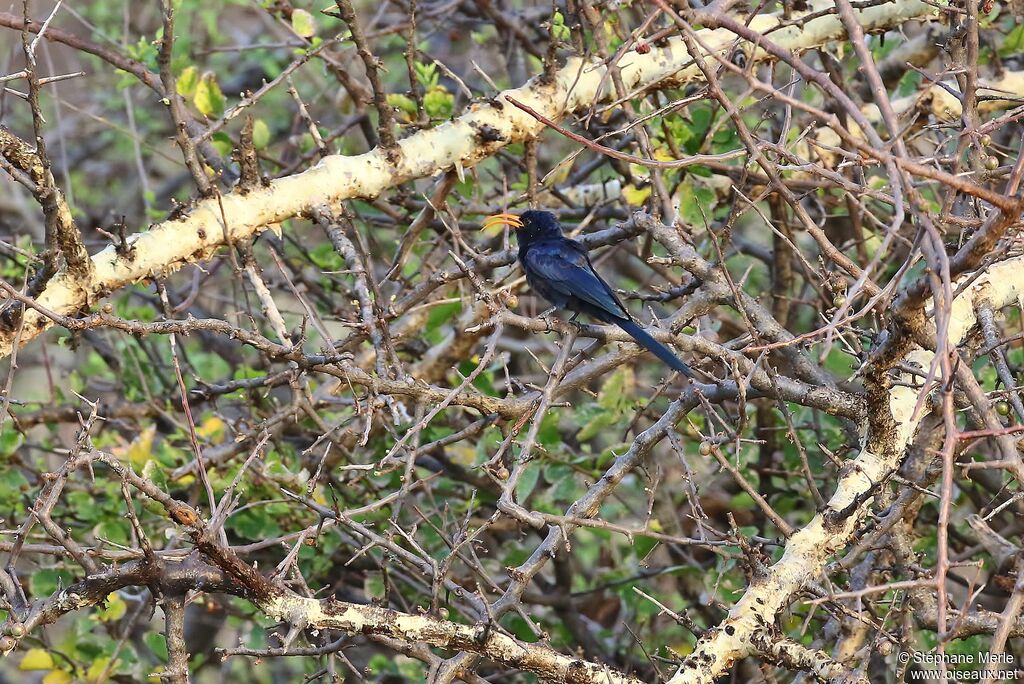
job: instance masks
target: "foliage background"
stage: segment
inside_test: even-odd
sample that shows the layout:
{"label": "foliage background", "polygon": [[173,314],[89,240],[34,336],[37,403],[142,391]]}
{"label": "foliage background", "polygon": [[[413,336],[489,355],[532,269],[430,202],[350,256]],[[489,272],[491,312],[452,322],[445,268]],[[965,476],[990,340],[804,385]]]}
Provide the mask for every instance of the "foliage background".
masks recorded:
{"label": "foliage background", "polygon": [[[375,198],[350,201],[333,216],[299,216],[178,272],[113,292],[99,310],[108,318],[80,330],[58,329],[20,351],[8,374],[0,429],[0,506],[9,552],[33,506],[105,567],[141,558],[144,537],[163,560],[188,557],[193,544],[164,508],[136,492],[129,495],[140,526],[127,516],[121,480],[102,464],[72,473],[52,500],[42,498],[48,475],[83,448],[112,454],[172,496],[210,515],[213,502],[228,501],[221,542],[301,595],[378,605],[474,625],[479,619],[468,596],[491,602],[509,591],[553,526],[581,523],[567,512],[677,400],[687,410],[507,607],[498,624],[509,634],[652,680],[669,677],[705,630],[718,624],[765,565],[781,558],[786,536],[807,524],[828,498],[871,410],[859,374],[887,320],[886,300],[784,352],[751,349],[774,340],[765,318],[750,320],[755,305],[791,336],[820,330],[848,300],[868,298],[794,215],[804,210],[835,250],[863,267],[876,258],[872,282],[899,286],[927,273],[914,220],[885,237],[893,212],[885,170],[814,140],[822,123],[721,68],[722,86],[755,138],[767,142],[795,204],[775,192],[750,157],[724,105],[700,82],[659,88],[578,113],[572,129],[612,149],[660,161],[715,154],[706,164],[662,169],[608,156],[549,130],[533,142],[510,144],[478,165],[403,184]],[[265,177],[285,176],[312,166],[325,154],[357,155],[386,139],[434,127],[576,54],[600,57],[659,48],[645,37],[673,26],[653,3],[575,3],[409,2],[354,3],[362,32],[378,61],[382,107],[345,23],[314,3],[179,0],[169,66],[189,119],[212,132],[198,168],[215,192],[228,192],[239,177],[238,151],[250,145]],[[890,503],[908,486],[924,494],[899,503],[916,558],[886,547],[855,550],[804,598],[880,585],[864,602],[796,603],[779,618],[778,631],[803,646],[822,649],[872,682],[902,676],[889,654],[902,649],[934,650],[939,639],[902,590],[885,583],[931,576],[942,544],[952,560],[943,570],[952,607],[1002,609],[1015,590],[966,517],[1007,507],[988,522],[1014,543],[1019,482],[998,469],[974,471],[941,492],[934,445],[924,441],[916,466],[885,486]],[[50,164],[90,255],[128,233],[189,210],[201,183],[183,162],[170,107],[138,78],[89,53],[46,39],[38,47],[39,74],[84,74],[46,85],[40,98]],[[530,204],[551,208],[575,233],[596,234],[594,259],[641,320],[667,319],[687,359],[709,379],[696,387],[594,328],[530,323],[547,306],[530,295],[511,260],[462,273],[458,265],[510,247],[509,234],[476,232],[484,215]],[[451,652],[396,649],[395,642],[307,630],[291,645],[321,652],[267,659],[286,632],[251,602],[228,592],[190,593],[183,634],[194,681],[294,681],[365,677],[373,681],[424,681]],[[935,78],[958,78],[958,6],[865,39],[877,64],[917,39],[927,50],[885,82],[891,101],[915,100],[903,115],[912,154],[954,174],[962,157],[973,183],[1001,190],[1019,154],[1020,127],[1012,117],[960,144],[963,121],[936,117],[926,96]],[[2,667],[40,673],[48,681],[142,681],[167,665],[161,593],[135,585],[22,638]],[[159,72],[164,17],[159,3],[82,2],[58,8],[53,25]],[[0,278],[18,288],[40,271],[47,245],[36,200],[13,181],[0,188]],[[46,598],[88,574],[57,534],[36,525],[16,555],[16,574],[30,603]],[[1010,5],[982,5],[975,73],[992,80],[1017,69],[1024,33]],[[915,186],[951,254],[978,229],[992,207],[936,182]],[[633,215],[639,210],[671,224],[731,291],[750,294],[748,304],[718,301]],[[223,321],[306,354],[289,358],[198,325],[186,335],[132,333],[110,320],[150,322],[191,317]],[[1021,420],[1019,400],[979,341],[965,355],[989,410],[1006,426]],[[835,43],[804,56],[859,101],[874,101],[853,48]],[[834,112],[835,102],[779,64],[748,68],[742,44],[727,59],[795,99]],[[835,392],[833,410],[749,381],[733,356],[744,350],[776,383]],[[33,139],[31,111],[16,94],[0,94],[0,121],[27,141]],[[5,73],[25,66],[16,6],[0,37]],[[748,658],[735,667],[740,682],[794,676]],[[944,635],[947,651],[988,651],[989,635]],[[850,612],[869,617],[870,632],[841,657]],[[317,359],[341,359],[371,380],[353,383]],[[482,662],[476,670],[491,681],[534,677]],[[1018,340],[998,352],[1014,378],[1023,359]],[[1019,312],[1008,309],[995,335],[1007,339],[1020,329]],[[956,419],[966,430],[993,427],[967,410]],[[986,459],[999,449],[980,439],[966,459]],[[954,503],[953,520],[939,526],[943,496]],[[1017,104],[1015,95],[985,118],[992,121]],[[54,5],[36,2],[31,16],[45,18]],[[1018,250],[1011,230],[998,255]],[[197,450],[206,465],[205,482],[194,470]],[[735,16],[778,9],[732,7]],[[451,283],[430,283],[444,269]]]}

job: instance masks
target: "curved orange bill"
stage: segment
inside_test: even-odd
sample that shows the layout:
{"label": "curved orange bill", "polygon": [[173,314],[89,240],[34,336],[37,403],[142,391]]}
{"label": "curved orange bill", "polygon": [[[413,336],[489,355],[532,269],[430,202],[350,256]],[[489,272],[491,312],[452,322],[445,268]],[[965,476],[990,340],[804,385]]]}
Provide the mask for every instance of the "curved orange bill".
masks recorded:
{"label": "curved orange bill", "polygon": [[501,213],[487,217],[484,221],[481,230],[485,230],[500,225],[508,225],[514,229],[522,227],[522,222],[519,216],[511,213]]}

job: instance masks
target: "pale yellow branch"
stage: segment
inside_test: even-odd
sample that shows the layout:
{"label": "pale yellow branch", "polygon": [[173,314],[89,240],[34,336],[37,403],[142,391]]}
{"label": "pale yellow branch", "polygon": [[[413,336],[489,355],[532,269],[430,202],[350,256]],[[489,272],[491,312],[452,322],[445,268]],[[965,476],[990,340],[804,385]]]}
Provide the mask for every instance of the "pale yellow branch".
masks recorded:
{"label": "pale yellow branch", "polygon": [[349,634],[382,634],[411,643],[423,643],[446,649],[475,652],[503,665],[539,675],[546,681],[569,682],[577,684],[644,684],[640,680],[595,663],[561,654],[541,644],[529,644],[507,635],[497,626],[459,624],[425,615],[414,615],[376,606],[363,606],[329,600],[324,601],[287,594],[272,598],[260,606],[269,616],[306,629],[328,629],[344,631]]}
{"label": "pale yellow branch", "polygon": [[[131,254],[119,255],[112,246],[92,256],[93,272],[88,283],[63,272],[54,277],[37,299],[41,307],[63,315],[75,314],[111,292],[149,277],[168,275],[185,264],[206,261],[223,245],[253,236],[269,226],[351,198],[370,198],[411,179],[431,176],[451,168],[472,166],[508,144],[538,136],[545,125],[499,98],[473,104],[457,119],[401,140],[395,150],[376,149],[358,156],[329,156],[305,172],[275,180],[265,187],[200,201],[186,215],[161,223],[131,237]],[[505,93],[552,120],[560,120],[571,112],[612,97],[611,80],[607,78],[605,65],[573,57],[548,83],[538,76],[523,86]],[[622,83],[634,91],[693,80],[700,76],[680,38],[672,38],[646,54],[630,53],[620,61]],[[806,50],[846,36],[836,16],[825,15],[796,26],[789,26],[770,33],[773,41],[790,50]],[[875,30],[931,15],[936,10],[920,0],[900,0],[857,12],[866,30]],[[53,322],[31,308],[24,313],[23,344],[51,326]],[[701,31],[701,39],[711,50],[726,51],[736,40],[732,34],[722,29]],[[781,15],[761,15],[751,20],[751,28],[766,33],[780,23]],[[10,355],[16,334],[14,330],[1,330],[0,356]],[[832,7],[826,0],[811,1],[809,11],[818,11]],[[756,60],[768,57],[759,49],[748,57]]]}
{"label": "pale yellow branch", "polygon": [[[754,638],[773,628],[778,616],[799,590],[817,577],[832,554],[850,542],[872,501],[864,496],[894,472],[916,433],[925,412],[915,411],[921,393],[932,391],[930,387],[920,388],[917,377],[905,372],[893,380],[886,408],[894,422],[895,432],[890,436],[866,435],[859,455],[846,469],[825,509],[788,540],[783,556],[765,575],[754,580],[723,622],[701,639],[669,684],[710,684],[727,671],[731,664],[755,652]],[[1024,291],[1024,257],[1018,257],[991,266],[953,301],[947,337],[951,346],[960,345],[977,322],[976,308],[984,300],[993,310],[1018,303]],[[934,352],[915,346],[902,359],[901,367],[928,369],[934,358]],[[886,454],[872,454],[865,446],[872,438],[887,443]]]}

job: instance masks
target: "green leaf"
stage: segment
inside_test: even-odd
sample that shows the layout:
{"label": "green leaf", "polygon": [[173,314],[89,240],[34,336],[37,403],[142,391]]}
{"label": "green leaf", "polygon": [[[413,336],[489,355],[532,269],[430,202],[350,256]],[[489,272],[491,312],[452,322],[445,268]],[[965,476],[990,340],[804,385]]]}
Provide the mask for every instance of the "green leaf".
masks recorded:
{"label": "green leaf", "polygon": [[553,465],[545,471],[545,479],[553,483],[546,493],[553,502],[567,502],[574,501],[580,497],[585,490],[575,471],[565,465]]}
{"label": "green leaf", "polygon": [[749,510],[755,507],[753,498],[746,492],[740,492],[733,496],[729,505],[731,510]]}
{"label": "green leaf", "polygon": [[922,80],[922,73],[915,71],[907,71],[900,79],[897,88],[897,95],[901,97],[906,97],[916,92]]}
{"label": "green leaf", "polygon": [[635,377],[631,367],[621,366],[607,378],[598,395],[598,404],[603,408],[611,410],[617,410],[623,407],[629,395],[633,393],[635,386]]}
{"label": "green leaf", "polygon": [[218,118],[223,114],[225,106],[225,99],[213,72],[207,71],[202,76],[195,90],[193,102],[200,113],[209,118]]}
{"label": "green leaf", "polygon": [[402,681],[412,682],[413,681],[426,681],[427,679],[423,666],[420,662],[411,658],[403,658],[396,659],[399,678]]}
{"label": "green leaf", "polygon": [[516,499],[519,503],[523,503],[530,495],[536,486],[540,475],[540,467],[527,467],[516,486]]}
{"label": "green leaf", "polygon": [[98,521],[102,514],[101,508],[97,497],[88,491],[69,491],[65,497],[70,509],[74,511],[76,518],[86,523],[93,524]]}
{"label": "green leaf", "polygon": [[593,461],[595,467],[601,469],[607,468],[618,456],[629,449],[631,443],[623,442],[616,442],[603,450]]}
{"label": "green leaf", "polygon": [[317,30],[317,25],[315,19],[311,13],[303,9],[294,9],[292,15],[291,21],[293,30],[296,34],[305,38],[309,38],[315,35]]}
{"label": "green leaf", "polygon": [[128,56],[137,61],[144,63],[152,69],[155,69],[158,55],[158,51],[155,45],[155,41],[141,35],[137,43],[127,45]]}
{"label": "green leaf", "polygon": [[215,148],[222,156],[227,157],[231,154],[234,145],[229,135],[223,131],[219,131],[213,134],[212,141]]}
{"label": "green leaf", "polygon": [[633,551],[638,559],[645,559],[658,544],[658,540],[644,536],[638,536],[634,538]]}
{"label": "green leaf", "polygon": [[385,595],[385,584],[382,576],[375,574],[368,574],[364,580],[363,589],[365,596],[371,599],[383,599]]}
{"label": "green leaf", "polygon": [[0,469],[0,500],[5,508],[10,509],[22,510],[23,506],[21,499],[23,491],[28,491],[30,487],[28,482],[24,475],[19,469],[12,467],[9,467]]}
{"label": "green leaf", "polygon": [[703,227],[712,217],[712,213],[716,203],[716,194],[711,190],[704,187],[696,187],[689,179],[682,184],[679,195],[681,201],[680,213],[685,222],[692,226]]}
{"label": "green leaf", "polygon": [[451,117],[454,111],[454,96],[450,93],[442,86],[436,86],[427,92],[424,96],[424,108],[429,116],[433,119],[446,119]]}
{"label": "green leaf", "polygon": [[370,675],[375,675],[375,680],[382,681],[387,678],[379,676],[386,674],[397,674],[397,670],[396,659],[380,654],[375,654],[370,659],[366,668],[365,674]]}
{"label": "green leaf", "polygon": [[697,153],[702,143],[704,133],[711,124],[713,116],[711,108],[706,105],[696,105],[689,108],[690,119],[691,123],[689,127],[691,135],[684,144],[686,152],[693,154]]}
{"label": "green leaf", "polygon": [[[307,255],[314,264],[320,269],[326,271],[336,271],[344,269],[344,261],[331,244],[327,242],[322,242],[307,252]],[[251,377],[258,377],[258,375],[252,375]]]}
{"label": "green leaf", "polygon": [[739,147],[743,147],[740,143],[739,137],[734,128],[727,128],[716,131],[712,139],[712,151],[719,153],[723,153],[731,151]]}
{"label": "green leaf", "polygon": [[561,12],[556,11],[553,18],[551,30],[556,39],[564,41],[569,39],[570,35],[570,29],[565,24],[564,17]]}
{"label": "green leaf", "polygon": [[148,632],[144,635],[143,640],[153,653],[163,662],[167,661],[168,655],[165,636],[162,633],[153,631],[155,632]]}
{"label": "green leaf", "polygon": [[617,422],[618,416],[617,412],[611,411],[601,411],[594,416],[591,420],[587,422],[577,435],[577,439],[582,442],[587,441],[604,431],[608,427],[613,425]]}
{"label": "green leaf", "polygon": [[416,63],[413,65],[417,79],[425,89],[429,90],[438,86],[439,82],[439,77],[436,64],[432,63]]}
{"label": "green leaf", "polygon": [[1024,24],[1018,24],[1007,34],[1002,44],[998,49],[999,56],[1005,57],[1020,52],[1024,51]]}
{"label": "green leaf", "polygon": [[253,147],[258,150],[266,148],[270,141],[271,136],[269,127],[263,119],[255,119],[253,123],[252,137]]}
{"label": "green leaf", "polygon": [[23,434],[10,427],[0,431],[0,456],[7,456],[11,454],[20,447],[23,441]]}
{"label": "green leaf", "polygon": [[516,614],[508,619],[506,627],[517,637],[521,640],[526,641],[530,641],[536,638],[536,634],[531,625],[526,622],[520,615]]}
{"label": "green leaf", "polygon": [[187,99],[193,97],[199,84],[199,71],[193,64],[182,71],[177,80],[176,87],[178,94]]}
{"label": "green leaf", "polygon": [[550,411],[545,414],[542,420],[538,432],[537,438],[539,443],[548,450],[559,447],[562,443],[562,436],[559,427],[559,418],[556,412]]}
{"label": "green leaf", "polygon": [[29,590],[32,597],[39,598],[47,597],[53,594],[58,588],[58,586],[68,586],[70,583],[70,574],[64,571],[51,568],[43,568],[32,573],[29,579]]}
{"label": "green leaf", "polygon": [[123,545],[127,545],[130,541],[129,523],[125,520],[119,519],[109,519],[100,523],[97,527],[97,535],[116,544]]}
{"label": "green leaf", "polygon": [[259,509],[248,509],[232,516],[229,520],[228,527],[241,536],[248,539],[263,539],[276,537],[281,534],[281,529],[275,517],[265,506]]}
{"label": "green leaf", "polygon": [[426,332],[433,332],[452,319],[462,310],[462,301],[449,302],[432,307],[428,316],[425,328]]}

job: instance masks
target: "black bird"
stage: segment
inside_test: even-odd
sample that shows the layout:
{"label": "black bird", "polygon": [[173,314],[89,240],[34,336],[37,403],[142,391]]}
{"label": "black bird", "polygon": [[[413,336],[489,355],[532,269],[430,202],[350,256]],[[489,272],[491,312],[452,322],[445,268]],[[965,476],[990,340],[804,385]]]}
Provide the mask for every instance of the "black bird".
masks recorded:
{"label": "black bird", "polygon": [[515,229],[518,242],[518,258],[532,290],[554,305],[574,312],[573,319],[580,313],[585,313],[605,323],[618,325],[640,345],[653,353],[667,365],[693,379],[693,370],[673,354],[671,350],[656,340],[637,324],[613,291],[594,269],[584,245],[563,235],[561,226],[554,214],[545,211],[529,210],[519,215],[505,213],[488,217],[484,223],[484,228],[496,225],[507,225]]}

